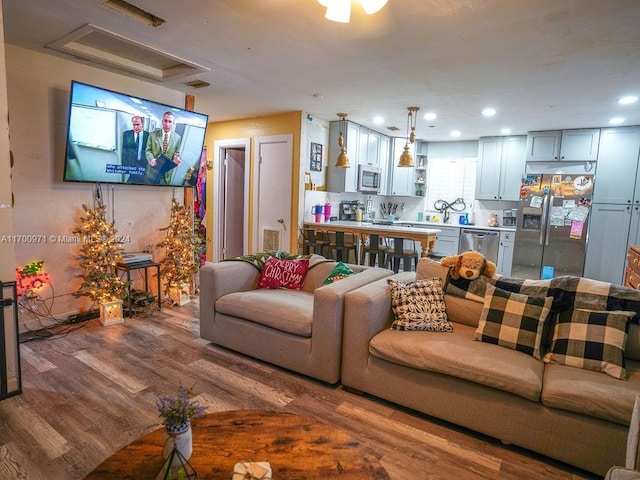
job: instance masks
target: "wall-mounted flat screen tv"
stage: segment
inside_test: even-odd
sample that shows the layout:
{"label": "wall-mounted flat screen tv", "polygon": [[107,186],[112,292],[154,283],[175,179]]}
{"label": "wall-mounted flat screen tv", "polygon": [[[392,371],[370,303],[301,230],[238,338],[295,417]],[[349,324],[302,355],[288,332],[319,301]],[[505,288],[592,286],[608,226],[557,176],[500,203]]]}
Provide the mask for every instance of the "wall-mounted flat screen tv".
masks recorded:
{"label": "wall-mounted flat screen tv", "polygon": [[202,114],[90,85],[74,81],[71,85],[65,163],[63,181],[68,182],[79,182],[140,185],[189,186],[195,185],[203,161],[202,155],[208,116]]}

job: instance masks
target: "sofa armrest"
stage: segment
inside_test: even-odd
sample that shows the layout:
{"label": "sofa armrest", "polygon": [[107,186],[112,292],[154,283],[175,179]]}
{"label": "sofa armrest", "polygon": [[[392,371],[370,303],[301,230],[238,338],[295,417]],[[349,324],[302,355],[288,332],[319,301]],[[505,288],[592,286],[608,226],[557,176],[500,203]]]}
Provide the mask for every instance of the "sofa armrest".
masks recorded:
{"label": "sofa armrest", "polygon": [[403,272],[369,284],[348,293],[345,297],[345,307],[343,333],[342,380],[344,385],[360,390],[364,390],[364,385],[360,380],[368,363],[369,351],[369,344],[372,337],[384,329],[389,328],[393,319],[393,313],[391,307],[391,296],[388,284],[389,279],[405,282],[413,281],[416,274],[409,272]]}
{"label": "sofa armrest", "polygon": [[314,356],[326,356],[326,362],[335,362],[335,358],[340,358],[342,343],[344,308],[344,298],[347,293],[370,283],[389,276],[393,274],[391,270],[379,268],[368,268],[354,275],[342,279],[336,282],[318,288],[314,291],[312,337],[312,348]]}
{"label": "sofa armrest", "polygon": [[627,469],[632,469],[638,471],[640,468],[640,411],[640,395],[638,395],[635,400],[630,423],[627,440],[626,461],[625,465]]}
{"label": "sofa armrest", "polygon": [[238,261],[207,262],[200,270],[200,335],[204,338],[208,338],[207,329],[212,327],[214,318],[215,306],[215,302],[221,297],[230,293],[244,291],[253,290],[257,283],[260,273],[254,266],[246,262]]}

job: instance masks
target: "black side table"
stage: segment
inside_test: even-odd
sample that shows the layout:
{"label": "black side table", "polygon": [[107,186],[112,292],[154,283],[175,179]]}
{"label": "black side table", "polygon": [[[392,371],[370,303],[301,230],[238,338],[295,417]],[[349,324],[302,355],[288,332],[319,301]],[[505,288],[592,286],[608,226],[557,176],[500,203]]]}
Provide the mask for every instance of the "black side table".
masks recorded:
{"label": "black side table", "polygon": [[146,261],[142,262],[138,262],[127,265],[123,264],[116,264],[115,268],[116,274],[119,270],[126,273],[128,285],[128,308],[129,316],[133,316],[131,290],[132,290],[131,283],[131,271],[140,269],[144,269],[144,285],[145,291],[149,292],[148,275],[148,268],[155,268],[157,277],[157,295],[158,309],[161,310],[161,286],[160,265],[152,261]]}

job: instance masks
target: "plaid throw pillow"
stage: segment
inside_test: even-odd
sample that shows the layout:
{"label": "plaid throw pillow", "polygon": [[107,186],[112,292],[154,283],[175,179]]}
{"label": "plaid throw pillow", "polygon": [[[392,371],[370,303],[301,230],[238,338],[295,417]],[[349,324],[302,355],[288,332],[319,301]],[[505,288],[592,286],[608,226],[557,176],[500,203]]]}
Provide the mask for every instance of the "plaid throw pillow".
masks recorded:
{"label": "plaid throw pillow", "polygon": [[624,352],[627,336],[627,329],[628,321],[635,316],[635,312],[619,311],[597,311],[576,309],[571,311],[564,311],[559,314],[555,327],[550,351],[544,356],[544,363],[554,363],[603,372],[617,379],[626,379],[626,374],[624,359]]}
{"label": "plaid throw pillow", "polygon": [[550,311],[552,301],[552,297],[539,298],[506,291],[487,283],[484,305],[479,323],[474,335],[475,339],[487,343],[491,343],[526,353],[539,360],[542,358],[540,349],[544,324]]}
{"label": "plaid throw pillow", "polygon": [[419,280],[405,284],[394,280],[388,280],[391,296],[394,319],[391,328],[397,330],[417,330],[437,332],[452,332],[454,327],[447,321],[442,284],[440,278],[433,278],[428,280]]}

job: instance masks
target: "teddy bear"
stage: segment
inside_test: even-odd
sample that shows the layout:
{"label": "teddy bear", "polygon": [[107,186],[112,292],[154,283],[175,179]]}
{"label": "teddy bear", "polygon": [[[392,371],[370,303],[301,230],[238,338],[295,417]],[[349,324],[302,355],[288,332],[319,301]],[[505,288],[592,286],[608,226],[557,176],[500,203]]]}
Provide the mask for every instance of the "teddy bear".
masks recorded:
{"label": "teddy bear", "polygon": [[450,267],[450,277],[454,280],[461,278],[468,280],[472,280],[476,279],[482,275],[491,278],[496,274],[497,268],[493,262],[486,260],[484,256],[480,253],[475,251],[470,250],[457,255],[448,256],[441,259],[440,263],[444,266]]}

